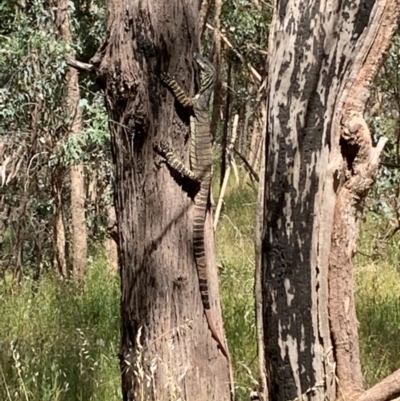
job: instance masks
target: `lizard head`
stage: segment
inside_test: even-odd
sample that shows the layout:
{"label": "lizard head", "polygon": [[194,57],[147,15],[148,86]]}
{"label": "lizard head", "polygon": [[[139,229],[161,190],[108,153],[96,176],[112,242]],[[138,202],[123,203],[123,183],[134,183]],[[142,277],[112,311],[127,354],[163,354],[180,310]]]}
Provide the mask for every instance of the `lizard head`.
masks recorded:
{"label": "lizard head", "polygon": [[215,70],[213,64],[207,59],[203,57],[199,54],[198,53],[194,53],[194,58],[201,70],[201,87],[199,92],[202,93],[210,89],[213,90],[213,88],[215,81]]}

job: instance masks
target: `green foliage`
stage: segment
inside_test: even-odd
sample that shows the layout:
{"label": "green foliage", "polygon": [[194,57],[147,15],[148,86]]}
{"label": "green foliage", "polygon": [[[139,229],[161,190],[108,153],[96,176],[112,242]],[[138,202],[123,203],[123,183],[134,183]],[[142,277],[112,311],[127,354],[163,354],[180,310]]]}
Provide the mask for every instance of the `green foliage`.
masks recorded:
{"label": "green foliage", "polygon": [[[53,144],[64,132],[69,119],[65,110],[63,80],[66,68],[65,55],[69,48],[57,40],[52,16],[46,7],[46,1],[35,0],[28,2],[11,1],[2,3],[2,22],[0,26],[0,121],[0,141],[3,146],[0,156],[0,166],[8,157],[9,163],[5,176],[7,185],[0,187],[0,219],[7,220],[7,231],[4,236],[6,240],[0,258],[6,260],[5,267],[16,264],[17,245],[22,250],[20,259],[26,259],[24,268],[29,271],[29,267],[40,265],[48,247],[49,222],[52,209],[51,189],[47,165]],[[14,212],[6,215],[8,209]]]}
{"label": "green foliage", "polygon": [[375,101],[379,103],[378,115],[369,119],[375,141],[382,136],[389,138],[381,157],[384,163],[380,170],[376,184],[371,192],[366,206],[370,212],[369,217],[374,220],[375,224],[378,228],[371,244],[374,249],[374,258],[379,257],[378,253],[392,240],[394,235],[400,228],[400,206],[399,202],[400,184],[400,62],[400,34],[396,35],[389,51],[383,68],[377,78],[375,85]]}
{"label": "green foliage", "polygon": [[[105,260],[100,257],[91,265],[86,282],[82,288],[77,288],[73,283],[62,282],[49,274],[36,284],[26,280],[19,286],[11,283],[0,287],[0,399],[10,401],[57,401],[121,400],[120,377],[117,357],[119,338],[120,317],[119,306],[119,284],[117,278],[107,273]],[[32,293],[32,284],[37,285],[36,291]]]}
{"label": "green foliage", "polygon": [[70,16],[72,23],[72,28],[74,39],[74,49],[76,50],[78,59],[83,61],[87,61],[92,57],[103,42],[105,38],[106,14],[106,7],[105,0],[92,0],[88,1],[74,0],[69,3],[70,9]]}
{"label": "green foliage", "polygon": [[[3,5],[3,10],[8,16],[9,23],[12,15],[12,23],[7,26],[1,26],[0,31],[7,33],[0,36],[0,46],[2,50],[0,54],[0,136],[8,136],[14,134],[8,139],[20,143],[29,139],[31,129],[42,130],[42,134],[47,133],[49,128],[57,126],[55,118],[66,118],[62,105],[64,93],[61,85],[66,69],[65,55],[69,50],[67,46],[57,41],[51,15],[44,6],[44,2],[38,0],[33,2],[33,6],[18,6],[12,2],[7,6]],[[46,108],[46,114],[35,118],[34,113],[40,108]]]}
{"label": "green foliage", "polygon": [[71,136],[60,141],[60,156],[58,160],[65,166],[79,162],[83,162],[87,163],[94,162],[97,168],[100,167],[99,163],[103,164],[102,168],[106,171],[111,169],[110,140],[110,133],[108,129],[108,119],[104,104],[103,94],[99,91],[93,99],[81,98],[80,105],[83,117],[83,133],[78,136]]}
{"label": "green foliage", "polygon": [[[73,163],[85,163],[87,180],[99,183],[93,191],[97,195],[87,203],[88,225],[94,240],[102,239],[105,231],[105,207],[110,201],[110,192],[104,188],[111,182],[111,160],[108,124],[102,94],[96,84],[94,74],[80,74],[82,125],[83,135],[79,137],[69,135],[72,117],[67,106],[66,74],[69,68],[66,62],[67,57],[78,53],[83,61],[88,61],[100,45],[105,35],[105,3],[101,0],[78,2],[69,2],[69,13],[73,34],[73,42],[67,43],[60,39],[56,18],[56,11],[47,0],[3,2],[0,6],[2,17],[0,24],[0,170],[7,159],[7,166],[4,170],[7,186],[0,186],[0,220],[8,220],[6,234],[0,233],[0,237],[5,238],[3,251],[0,258],[6,260],[5,269],[16,264],[15,255],[21,253],[25,263],[25,271],[31,273],[30,267],[47,265],[52,253],[52,241],[54,194],[55,182],[61,192],[64,216],[68,219],[69,203],[68,168]],[[13,212],[6,216],[8,208]],[[20,217],[30,216],[25,220]]]}
{"label": "green foliage", "polygon": [[268,49],[268,38],[270,22],[272,17],[272,7],[266,6],[260,1],[261,10],[255,6],[255,2],[251,0],[227,0],[223,4],[221,19],[223,30],[227,35],[241,55],[258,69],[263,70],[266,65],[266,57]]}

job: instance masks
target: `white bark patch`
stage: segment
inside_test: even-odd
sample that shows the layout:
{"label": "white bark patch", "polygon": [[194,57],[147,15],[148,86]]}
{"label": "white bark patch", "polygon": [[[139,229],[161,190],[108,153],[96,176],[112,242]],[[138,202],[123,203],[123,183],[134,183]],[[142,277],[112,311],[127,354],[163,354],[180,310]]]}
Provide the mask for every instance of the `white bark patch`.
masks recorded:
{"label": "white bark patch", "polygon": [[[292,370],[293,376],[296,386],[298,390],[297,396],[300,396],[302,394],[300,393],[301,385],[299,375],[298,353],[297,340],[293,337],[289,335],[285,339],[281,333],[283,328],[280,321],[279,323],[279,337],[278,341],[282,360],[285,360],[287,355],[289,357],[290,365]],[[304,337],[304,330],[302,330],[302,344]]]}
{"label": "white bark patch", "polygon": [[311,156],[311,163],[307,164],[306,167],[307,174],[306,175],[305,186],[304,186],[300,201],[302,206],[302,210],[301,210],[303,213],[303,207],[305,206],[305,202],[304,201],[306,197],[310,192],[311,188],[311,184],[313,176],[312,172],[317,170],[318,164],[318,154],[317,152],[313,152]]}
{"label": "white bark patch", "polygon": [[[287,299],[287,304],[290,308],[292,302],[294,298],[294,294],[292,293],[291,295],[290,290],[291,289],[290,280],[287,278],[285,278],[284,281],[284,285],[286,293]],[[293,290],[292,290],[293,292],[295,291]]]}
{"label": "white bark patch", "polygon": [[276,294],[276,293],[277,292],[271,292],[271,305],[272,313],[276,314],[277,312]]}
{"label": "white bark patch", "polygon": [[302,340],[300,346],[301,353],[302,352],[306,351],[305,350],[305,344],[303,340],[305,338],[304,325],[302,325],[301,328],[301,336]]}
{"label": "white bark patch", "polygon": [[[302,245],[303,243],[303,241],[300,235],[298,235],[298,242],[297,240],[299,248],[299,249],[303,249]],[[302,263],[304,261],[304,257],[302,252],[301,253],[300,251],[299,256]]]}
{"label": "white bark patch", "polygon": [[346,297],[345,302],[345,313],[347,314],[349,313],[350,305],[350,298],[348,297]]}
{"label": "white bark patch", "polygon": [[[285,195],[285,202],[284,213],[288,222],[292,222],[293,221],[292,216],[291,199],[291,194],[288,192],[286,192]],[[293,224],[287,224],[286,227],[286,232],[288,239],[290,239],[293,232]],[[289,177],[291,176],[290,174]]]}

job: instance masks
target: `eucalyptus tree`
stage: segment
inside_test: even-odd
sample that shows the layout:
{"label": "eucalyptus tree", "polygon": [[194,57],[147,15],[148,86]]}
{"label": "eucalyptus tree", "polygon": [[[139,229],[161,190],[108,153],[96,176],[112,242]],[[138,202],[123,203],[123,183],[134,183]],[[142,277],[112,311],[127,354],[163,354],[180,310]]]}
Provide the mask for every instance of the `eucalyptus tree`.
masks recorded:
{"label": "eucalyptus tree", "polygon": [[381,152],[387,139],[380,137],[375,144],[364,116],[370,88],[397,27],[400,8],[399,0],[337,2],[289,0],[285,2],[277,2],[270,39],[267,111],[267,145],[265,153],[265,171],[260,192],[259,236],[258,240],[259,264],[257,288],[259,299],[257,312],[260,332],[264,345],[259,341],[265,388],[262,396],[275,400],[390,400],[400,396],[400,369],[367,391],[364,386],[360,362],[354,298],[352,257],[355,251],[358,221],[365,197],[375,178]]}
{"label": "eucalyptus tree", "polygon": [[[124,399],[129,400],[141,397],[154,400],[169,399],[201,400],[208,399],[227,400],[229,396],[227,360],[219,351],[204,317],[193,253],[192,235],[193,219],[193,188],[164,165],[159,165],[154,148],[155,141],[163,140],[171,144],[183,160],[186,153],[190,112],[177,104],[160,80],[160,74],[167,73],[174,77],[189,95],[194,95],[198,76],[193,60],[193,53],[199,51],[199,33],[197,18],[199,7],[198,1],[180,0],[146,1],[110,0],[108,4],[107,38],[91,62],[104,88],[111,132],[115,179],[114,184],[122,294],[122,337],[120,355]],[[208,214],[205,230],[207,263],[210,268],[212,310],[220,333],[221,319],[219,306],[211,218]]]}
{"label": "eucalyptus tree", "polygon": [[[56,266],[64,277],[69,274],[69,244],[71,237],[68,223],[70,219],[71,187],[66,172],[77,165],[85,163],[89,178],[102,173],[97,185],[100,190],[110,176],[107,167],[110,157],[107,150],[108,136],[104,108],[93,78],[87,75],[78,80],[76,72],[68,67],[66,61],[73,51],[85,60],[93,55],[96,45],[102,36],[103,2],[94,0],[85,4],[69,2],[37,0],[33,2],[12,0],[1,4],[0,42],[2,49],[0,56],[0,163],[1,178],[0,197],[0,219],[8,224],[0,224],[0,240],[2,244],[0,257],[4,269],[12,267],[17,277],[22,277],[22,273],[31,274],[33,266],[36,278],[44,266]],[[79,198],[80,213],[78,225],[84,230],[87,223],[81,207],[87,206],[81,194]],[[80,138],[68,135],[76,125],[76,116],[82,117]],[[82,95],[76,96],[71,109],[65,105],[69,105],[67,86],[71,96],[80,88]],[[104,202],[97,202],[98,215],[106,215]],[[82,255],[79,260],[86,262],[84,246],[82,251],[72,253]],[[72,241],[83,246],[86,240]],[[83,188],[85,193],[88,185],[87,179]],[[82,193],[83,180],[79,186]],[[85,215],[92,218],[93,212]]]}

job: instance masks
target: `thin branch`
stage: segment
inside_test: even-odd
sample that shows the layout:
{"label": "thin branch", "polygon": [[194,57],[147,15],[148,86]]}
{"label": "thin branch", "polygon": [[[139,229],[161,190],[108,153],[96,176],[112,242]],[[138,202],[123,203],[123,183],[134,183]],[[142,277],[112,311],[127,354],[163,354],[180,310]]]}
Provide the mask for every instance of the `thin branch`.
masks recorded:
{"label": "thin branch", "polygon": [[[215,214],[214,223],[214,231],[216,231],[217,226],[219,219],[220,214],[226,189],[228,184],[232,162],[233,158],[232,157],[231,163],[226,170],[225,174],[221,188],[218,202]],[[233,149],[237,134],[237,130],[239,118],[239,116],[237,113],[234,118],[232,133],[231,137],[230,142],[227,147],[227,158],[231,160],[230,153],[231,149]]]}
{"label": "thin branch", "polygon": [[[261,76],[258,72],[251,64],[246,62],[243,55],[235,48],[225,35],[221,32],[220,35],[222,39],[235,54],[240,60],[242,62],[246,65],[250,72],[253,76],[258,82],[261,82]],[[208,23],[207,22],[206,27],[211,30],[214,30],[214,27]]]}
{"label": "thin branch", "polygon": [[379,164],[382,166],[389,168],[400,168],[400,165],[395,163],[385,162],[381,161]]}
{"label": "thin branch", "polygon": [[256,181],[259,182],[259,176],[257,173],[246,159],[236,148],[233,148],[234,151],[239,157],[243,162],[245,166]]}

